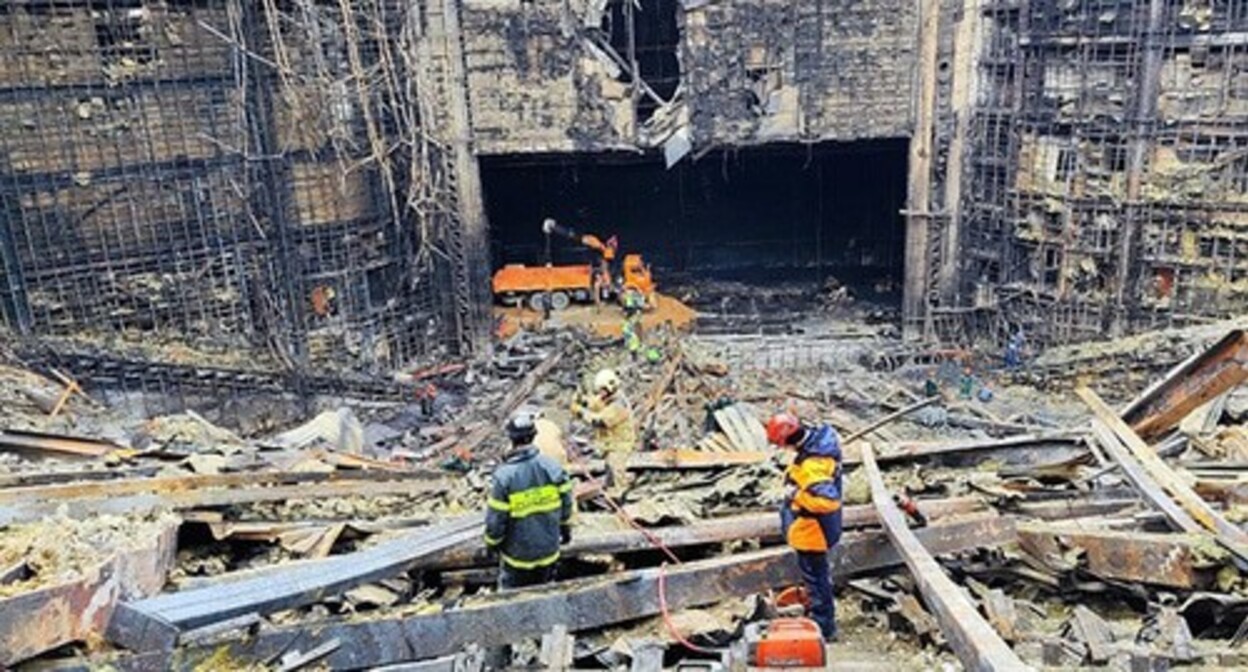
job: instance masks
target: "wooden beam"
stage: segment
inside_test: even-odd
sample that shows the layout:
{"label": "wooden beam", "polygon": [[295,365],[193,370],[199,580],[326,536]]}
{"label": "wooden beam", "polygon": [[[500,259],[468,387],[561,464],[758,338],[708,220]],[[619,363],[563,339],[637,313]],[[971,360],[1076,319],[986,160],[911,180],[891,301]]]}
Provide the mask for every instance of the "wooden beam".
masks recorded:
{"label": "wooden beam", "polygon": [[388,470],[384,472],[360,471],[319,473],[276,471],[125,479],[9,488],[0,490],[0,504],[34,500],[57,501],[82,498],[117,497],[141,493],[156,494],[214,488],[228,488],[267,485],[306,484],[347,481],[368,481],[414,479],[432,480],[441,477],[439,473],[428,471],[414,471],[396,472]]}
{"label": "wooden beam", "polygon": [[773,455],[773,451],[743,451],[711,452],[681,449],[664,450],[634,453],[629,456],[626,469],[630,471],[653,470],[676,470],[715,469],[733,466],[758,464],[768,461]]}
{"label": "wooden beam", "polygon": [[194,508],[233,505],[293,499],[316,499],[359,496],[412,495],[441,492],[446,486],[440,481],[421,480],[409,481],[378,481],[344,480],[324,483],[236,488],[215,488],[153,494],[147,493],[125,496],[42,501],[21,501],[0,507],[0,525],[40,519],[62,511],[71,518],[82,518],[94,515],[139,515],[163,509],[181,510]]}
{"label": "wooden beam", "polygon": [[1093,412],[1097,421],[1103,424],[1121,441],[1155,481],[1179,503],[1188,515],[1206,529],[1214,533],[1221,542],[1242,558],[1248,559],[1248,535],[1237,526],[1226,520],[1206,502],[1202,499],[1111,409],[1089,387],[1078,388],[1077,393]]}
{"label": "wooden beam", "polygon": [[[756,540],[766,543],[782,542],[778,516],[773,512],[740,515],[703,521],[689,525],[649,528],[645,533],[633,529],[577,536],[564,550],[565,557],[594,554],[614,554],[652,550],[654,538],[670,549],[743,540]],[[934,521],[984,511],[988,505],[978,498],[962,497],[948,499],[919,501],[919,505],[929,520]],[[483,546],[476,544],[449,551],[434,559],[427,567],[432,569],[451,567],[479,566],[488,562]],[[869,505],[845,506],[842,523],[845,529],[861,528],[880,524],[875,509]]]}
{"label": "wooden beam", "polygon": [[306,605],[357,586],[404,572],[421,558],[443,551],[481,536],[484,524],[479,515],[413,532],[359,552],[304,563],[279,574],[163,595],[120,605],[109,626],[108,639],[133,650],[170,649],[175,645],[180,634],[248,614],[262,615]]}
{"label": "wooden beam", "polygon": [[498,407],[495,417],[496,423],[483,422],[462,440],[454,444],[453,451],[471,456],[474,452],[492,436],[498,432],[502,421],[521,406],[534,391],[539,383],[556,368],[571,349],[570,345],[562,348],[547,358],[527,375],[524,381],[508,395]]}
{"label": "wooden beam", "polygon": [[[954,466],[966,466],[988,460],[999,460],[1007,464],[1035,464],[1039,462],[1055,462],[1074,458],[1087,452],[1086,447],[1068,433],[1031,434],[1000,439],[934,443],[904,442],[890,445],[890,454],[876,454],[877,464],[931,460]],[[850,466],[862,462],[855,447],[849,446],[845,451],[845,463]]]}
{"label": "wooden beam", "polygon": [[[343,645],[323,661],[330,669],[356,669],[452,655],[470,643],[489,646],[542,636],[556,625],[565,625],[571,633],[659,615],[658,584],[663,574],[667,601],[671,611],[702,606],[797,583],[802,579],[791,550],[781,547],[661,568],[651,568],[548,585],[528,591],[502,591],[456,609],[434,614],[388,616],[369,620],[343,619],[284,626],[262,631],[253,637],[216,646],[180,650],[176,656],[164,651],[106,660],[119,670],[191,669],[213,655],[227,655],[231,662],[265,661],[289,649],[310,650],[336,638]],[[921,529],[917,535],[936,552],[945,553],[1012,542],[1015,538],[1013,519],[995,516]],[[901,559],[882,532],[847,535],[834,550],[833,563],[836,574],[847,577],[901,564]]]}
{"label": "wooden beam", "polygon": [[667,389],[671,387],[683,363],[683,353],[678,349],[670,359],[659,379],[649,392],[638,410],[636,426],[642,428],[647,427],[647,421],[657,408]]}
{"label": "wooden beam", "polygon": [[5,429],[0,431],[0,451],[43,454],[54,457],[100,458],[123,448],[110,442],[80,437],[75,437],[21,430]]}
{"label": "wooden beam", "polygon": [[1241,329],[1235,329],[1207,349],[1192,356],[1177,366],[1128,405],[1120,415],[1142,439],[1148,440],[1160,436],[1176,426],[1193,411],[1248,379],[1248,333]]}
{"label": "wooden beam", "polygon": [[1029,669],[998,634],[980,615],[975,606],[957,584],[951,580],[907,524],[906,519],[894,502],[884,482],[870,446],[865,444],[862,448],[863,465],[870,485],[873,502],[890,540],[901,554],[928,606],[936,615],[941,629],[955,653],[968,670],[1014,671]]}
{"label": "wooden beam", "polygon": [[1140,463],[1134,459],[1109,428],[1102,422],[1094,421],[1092,428],[1094,437],[1101,445],[1109,459],[1120,467],[1126,477],[1143,497],[1149,503],[1163,513],[1176,530],[1191,533],[1199,533],[1202,529],[1200,525],[1171,499],[1157,483],[1148,474]]}
{"label": "wooden beam", "polygon": [[943,398],[939,396],[932,396],[892,412],[872,422],[866,426],[853,432],[843,439],[842,445],[849,445],[859,440],[886,425],[904,416],[933,404]]}
{"label": "wooden beam", "polygon": [[[615,554],[652,550],[654,538],[672,549],[739,540],[757,540],[767,544],[781,542],[778,518],[774,512],[741,515],[699,522],[691,525],[650,528],[644,533],[635,529],[579,535],[562,550],[564,558],[592,554]],[[494,561],[486,554],[483,544],[474,541],[420,560],[412,566],[413,570],[444,571],[457,568],[486,566]],[[988,506],[981,499],[970,497],[919,501],[928,519],[934,521],[983,511]],[[286,573],[308,561],[294,561],[286,563],[195,579],[184,584],[192,588]],[[845,507],[842,524],[847,529],[879,525],[874,508],[868,505]]]}
{"label": "wooden beam", "polygon": [[1063,571],[1063,557],[1068,549],[1082,549],[1087,571],[1100,578],[1149,584],[1187,590],[1210,588],[1216,578],[1218,557],[1230,561],[1228,552],[1210,544],[1206,534],[1163,534],[1092,529],[1065,524],[1026,523],[1017,525],[1020,547],[1038,560],[1056,570]]}

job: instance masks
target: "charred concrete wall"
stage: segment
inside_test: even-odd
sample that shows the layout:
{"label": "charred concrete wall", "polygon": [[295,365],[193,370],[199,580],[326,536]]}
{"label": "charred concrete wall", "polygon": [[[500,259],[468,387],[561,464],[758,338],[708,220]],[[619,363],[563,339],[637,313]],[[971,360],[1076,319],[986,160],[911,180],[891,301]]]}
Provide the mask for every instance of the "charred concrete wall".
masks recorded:
{"label": "charred concrete wall", "polygon": [[844,140],[907,136],[911,131],[916,12],[913,0],[751,0],[747,2],[644,0],[638,5],[622,0],[464,0],[463,7],[466,60],[477,151],[487,154],[586,151],[667,145],[678,154],[692,147],[786,141]]}
{"label": "charred concrete wall", "polygon": [[423,33],[420,6],[404,0],[280,3],[273,0],[12,0],[0,6],[0,323],[19,335],[101,338],[141,346],[169,343],[218,354],[226,364],[337,365],[381,370],[422,354],[456,350],[473,326],[453,312],[452,298],[467,291],[452,279],[455,197],[444,154],[421,114],[442,105],[437,87],[428,85],[423,104],[415,82],[428,82],[432,60],[413,68],[415,47]]}
{"label": "charred concrete wall", "polygon": [[1106,333],[1189,322],[1241,313],[1248,307],[1248,54],[1248,7],[1241,2],[1162,1],[1122,2],[1034,0],[984,6],[977,17],[983,21],[984,51],[978,69],[979,94],[972,119],[961,228],[960,302],[980,309],[974,319],[997,336],[1021,327],[1039,341],[1058,342],[1096,337]]}

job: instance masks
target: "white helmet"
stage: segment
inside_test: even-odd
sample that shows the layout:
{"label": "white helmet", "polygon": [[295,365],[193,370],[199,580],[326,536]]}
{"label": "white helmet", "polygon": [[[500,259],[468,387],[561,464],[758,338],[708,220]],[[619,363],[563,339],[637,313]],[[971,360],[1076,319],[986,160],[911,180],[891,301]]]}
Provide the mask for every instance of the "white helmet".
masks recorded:
{"label": "white helmet", "polygon": [[597,393],[613,394],[617,392],[620,385],[620,381],[616,372],[611,369],[605,369],[598,371],[594,378],[594,388]]}

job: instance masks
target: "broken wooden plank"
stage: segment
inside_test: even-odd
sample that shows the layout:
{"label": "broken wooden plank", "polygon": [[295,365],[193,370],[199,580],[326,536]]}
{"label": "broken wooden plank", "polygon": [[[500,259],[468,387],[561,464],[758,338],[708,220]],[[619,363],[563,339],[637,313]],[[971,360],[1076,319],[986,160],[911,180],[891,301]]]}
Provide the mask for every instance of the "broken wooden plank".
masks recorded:
{"label": "broken wooden plank", "polygon": [[84,498],[118,497],[131,494],[181,492],[202,489],[266,485],[307,484],[340,481],[368,481],[414,479],[435,480],[441,476],[437,472],[404,470],[406,471],[377,473],[366,471],[339,473],[268,471],[226,474],[194,475],[97,481],[22,487],[0,489],[0,503],[17,502],[33,500],[60,500]]}
{"label": "broken wooden plank", "polygon": [[842,444],[844,446],[851,444],[890,423],[913,412],[921,409],[941,400],[941,396],[932,396],[892,412],[851,433],[843,439]]}
{"label": "broken wooden plank", "polygon": [[159,592],[175,564],[177,524],[172,521],[159,532],[134,548],[122,550],[98,565],[82,568],[82,577],[69,581],[39,588],[0,600],[0,669],[73,642],[97,639],[104,633],[119,599],[134,599]]}
{"label": "broken wooden plank", "polygon": [[161,466],[144,466],[133,468],[101,469],[67,472],[41,472],[6,474],[0,476],[0,494],[9,488],[89,481],[120,480],[154,477],[160,470]]}
{"label": "broken wooden plank", "polygon": [[[652,551],[655,539],[672,549],[739,540],[756,539],[764,543],[782,542],[778,518],[774,512],[741,515],[678,526],[650,528],[643,532],[634,529],[578,535],[561,551],[564,557]],[[415,562],[410,569],[444,571],[452,568],[486,566],[496,561],[487,554],[482,543],[474,541]],[[938,500],[924,500],[921,505],[929,520],[934,521],[983,511],[987,505],[977,498],[963,497]],[[182,581],[181,586],[198,587],[281,574],[300,566],[301,561],[231,572],[211,577],[199,577]],[[847,530],[879,524],[876,512],[869,504],[844,508],[843,525]],[[932,529],[962,529],[951,526],[940,526]],[[1004,534],[1013,537],[1012,528],[1008,528]],[[982,525],[979,521],[971,519],[971,524]]]}
{"label": "broken wooden plank", "polygon": [[752,439],[743,426],[733,407],[729,406],[725,408],[714,411],[713,416],[717,424],[728,438],[733,450],[739,451],[760,450],[757,446],[753,445]]}
{"label": "broken wooden plank", "polygon": [[[764,543],[782,542],[778,517],[773,511],[702,521],[688,525],[649,528],[644,532],[632,529],[583,535],[577,535],[563,551],[565,557],[624,553],[640,551],[652,551],[656,540],[671,549],[741,540],[758,540]],[[930,521],[984,511],[987,505],[977,498],[962,497],[938,500],[925,500],[919,504]],[[475,544],[446,552],[416,567],[432,569],[481,565],[489,562],[483,545]],[[844,507],[842,524],[846,530],[880,524],[875,510],[870,504]]]}
{"label": "broken wooden plank", "polygon": [[1183,508],[1190,517],[1217,536],[1220,542],[1242,558],[1248,559],[1248,534],[1225,519],[1206,502],[1202,499],[1120,418],[1089,387],[1078,388],[1077,393],[1093,412],[1098,422],[1103,423],[1121,441],[1155,481],[1159,483]]}
{"label": "broken wooden plank", "polygon": [[863,445],[861,451],[863,465],[870,485],[873,502],[887,534],[894,546],[901,554],[927,604],[938,618],[942,631],[955,653],[968,670],[1022,670],[1029,669],[1000,636],[980,615],[976,607],[948,576],[915,534],[908,526],[904,515],[896,505],[884,482],[869,445]]}
{"label": "broken wooden plank", "polygon": [[1069,525],[1040,523],[1018,524],[1019,545],[1022,549],[1047,566],[1061,571],[1061,557],[1070,549],[1081,549],[1088,572],[1101,578],[1150,584],[1188,590],[1209,588],[1213,583],[1219,566],[1219,557],[1229,562],[1229,555],[1205,534],[1161,534],[1133,531],[1125,532],[1091,529]]}
{"label": "broken wooden plank", "polygon": [[[212,655],[228,655],[231,662],[264,661],[291,649],[308,650],[335,638],[344,644],[323,661],[330,669],[354,669],[452,655],[470,644],[492,646],[541,636],[562,623],[572,633],[660,614],[658,595],[660,569],[652,568],[558,583],[527,591],[503,591],[457,609],[433,614],[388,616],[367,620],[335,620],[280,626],[228,644],[180,651],[174,659],[167,650],[106,660],[119,670],[191,669]],[[665,569],[666,599],[671,610],[715,604],[731,597],[797,584],[802,579],[791,549],[782,547],[683,564]],[[1012,518],[994,516],[917,530],[916,535],[937,554],[1008,543],[1015,538]],[[871,532],[846,536],[833,552],[834,573],[845,578],[902,563],[884,532]]]}
{"label": "broken wooden plank", "polygon": [[497,434],[499,425],[503,419],[515,412],[528,398],[542,381],[558,366],[571,350],[572,346],[568,344],[546,358],[525,377],[524,381],[509,394],[497,408],[495,419],[500,422],[491,423],[487,422],[480,423],[462,439],[453,441],[449,439],[447,447],[457,453],[470,455],[491,437]]}
{"label": "broken wooden plank", "polygon": [[1088,647],[1090,661],[1098,665],[1107,663],[1114,653],[1114,635],[1109,625],[1094,612],[1084,605],[1076,605],[1072,620],[1072,627],[1075,631],[1076,638]]}
{"label": "broken wooden plank", "polygon": [[683,353],[678,350],[672,354],[659,379],[650,389],[636,413],[636,423],[638,427],[646,427],[650,417],[658,407],[665,393],[672,385],[684,361]]}
{"label": "broken wooden plank", "polygon": [[173,647],[181,633],[251,613],[264,614],[305,605],[357,586],[401,573],[422,557],[443,551],[480,536],[484,525],[479,515],[411,533],[359,552],[304,563],[279,574],[163,595],[119,605],[108,630],[108,639],[133,650],[168,649]]}
{"label": "broken wooden plank", "polygon": [[374,480],[343,480],[324,483],[241,488],[216,488],[154,494],[148,493],[117,497],[100,497],[63,500],[18,502],[0,507],[0,524],[35,520],[62,512],[72,518],[81,518],[93,515],[114,515],[141,514],[161,510],[175,510],[296,499],[396,495],[415,495],[440,492],[446,487],[437,481],[421,480],[378,481]]}
{"label": "broken wooden plank", "polygon": [[682,449],[669,449],[660,451],[636,452],[629,456],[626,469],[630,471],[653,470],[676,470],[713,469],[734,466],[759,464],[771,459],[774,453],[770,451],[743,451],[711,452]]}
{"label": "broken wooden plank", "polygon": [[1118,465],[1127,479],[1149,503],[1163,513],[1176,530],[1196,534],[1202,530],[1201,526],[1170,498],[1120,442],[1109,427],[1102,422],[1094,421],[1092,425],[1093,435],[1105,451],[1108,459]]}
{"label": "broken wooden plank", "polygon": [[29,454],[44,454],[57,457],[99,458],[124,448],[111,442],[88,438],[67,436],[33,431],[10,429],[2,429],[0,433],[0,451],[6,452],[13,451]]}
{"label": "broken wooden plank", "polygon": [[1176,426],[1182,419],[1194,410],[1248,379],[1248,336],[1243,329],[1234,329],[1212,346],[1178,365],[1145,391],[1122,411],[1121,417],[1143,439],[1155,438]]}
{"label": "broken wooden plank", "polygon": [[[998,461],[1008,465],[1029,465],[1044,461],[1057,461],[1074,458],[1088,453],[1086,447],[1070,432],[1031,434],[998,439],[936,443],[902,442],[890,444],[890,454],[876,454],[877,464],[917,461],[936,461],[949,466],[971,466],[986,461]],[[855,446],[847,446],[845,452],[845,464],[850,465],[859,464],[861,460]]]}

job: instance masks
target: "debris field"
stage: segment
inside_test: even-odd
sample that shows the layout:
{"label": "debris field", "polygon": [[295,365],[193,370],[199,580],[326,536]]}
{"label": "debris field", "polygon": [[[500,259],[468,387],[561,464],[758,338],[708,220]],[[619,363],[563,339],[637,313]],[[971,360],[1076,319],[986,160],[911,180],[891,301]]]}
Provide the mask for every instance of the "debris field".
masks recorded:
{"label": "debris field", "polygon": [[[710,334],[651,328],[646,339],[663,357],[634,360],[613,336],[560,326],[526,327],[500,343],[490,360],[422,366],[396,376],[395,386],[410,393],[432,382],[440,392],[433,404],[326,397],[263,414],[231,415],[227,406],[149,417],[12,355],[5,366],[0,503],[0,663],[17,668],[208,669],[355,669],[419,661],[430,669],[482,669],[488,648],[511,643],[511,665],[563,669],[658,669],[664,665],[739,664],[746,628],[775,614],[770,595],[800,582],[792,554],[778,536],[784,453],[767,445],[760,418],[780,408],[836,426],[845,449],[844,536],[832,554],[842,638],[829,647],[832,669],[1062,669],[1088,665],[1124,669],[1248,666],[1241,644],[1248,626],[1246,450],[1248,336],[1236,322],[1049,351],[1009,370],[990,352],[913,347],[869,319],[869,309],[831,302],[780,334],[719,333],[731,318],[704,313]],[[482,545],[482,514],[491,471],[505,450],[501,421],[519,407],[542,410],[555,435],[544,447],[575,476],[579,512],[554,585],[536,590],[497,590],[497,570]],[[609,487],[603,457],[568,408],[595,370],[619,369],[644,443]],[[899,513],[893,495],[911,497],[927,520],[921,526]]]}

